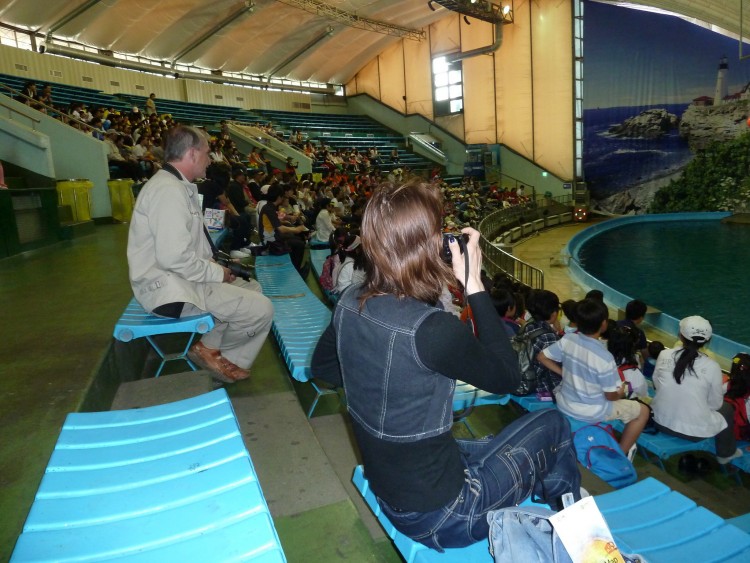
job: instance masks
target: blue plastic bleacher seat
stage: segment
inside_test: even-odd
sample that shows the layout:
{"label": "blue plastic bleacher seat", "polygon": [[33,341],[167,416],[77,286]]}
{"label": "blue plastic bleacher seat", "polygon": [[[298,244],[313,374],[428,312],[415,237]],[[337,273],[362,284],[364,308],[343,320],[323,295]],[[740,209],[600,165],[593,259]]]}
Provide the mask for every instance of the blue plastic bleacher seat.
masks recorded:
{"label": "blue plastic bleacher seat", "polygon": [[12,557],[13,562],[40,561],[129,560],[143,562],[240,560],[266,563],[286,561],[265,499],[226,391],[220,389],[197,397],[169,404],[133,410],[68,414]]}
{"label": "blue plastic bleacher seat", "polygon": [[742,457],[734,459],[732,462],[732,465],[738,468],[746,473],[750,473],[750,442],[743,442],[738,442],[737,446],[745,453]]}
{"label": "blue plastic bleacher seat", "polygon": [[[750,535],[734,526],[653,478],[648,478],[628,487],[595,497],[596,502],[613,534],[616,543],[622,551],[641,554],[651,563],[672,563],[676,561],[727,562],[750,561]],[[363,472],[362,465],[354,470],[353,482],[407,563],[449,562],[454,563],[475,562],[490,563],[492,559],[486,542],[482,542],[460,549],[450,549],[441,554],[408,538],[396,530],[382,512]]]}
{"label": "blue plastic bleacher seat", "polygon": [[516,403],[529,412],[534,412],[538,410],[552,408],[556,408],[554,402],[550,401],[543,401],[539,399],[534,395],[524,396],[510,395],[510,400]]}
{"label": "blue plastic bleacher seat", "polygon": [[[123,342],[127,342],[144,336],[161,358],[161,362],[155,376],[159,376],[167,361],[184,360],[193,371],[198,369],[186,356],[196,334],[204,334],[214,328],[214,318],[208,313],[175,319],[156,316],[146,312],[140,304],[133,298],[116,324],[113,333],[114,338]],[[190,333],[189,340],[181,352],[170,354],[165,353],[153,337],[157,335],[173,333]]]}
{"label": "blue plastic bleacher seat", "polygon": [[263,290],[264,294],[272,301],[274,308],[272,331],[277,341],[285,363],[293,379],[302,382],[310,383],[316,394],[312,404],[307,413],[308,419],[312,415],[322,395],[337,394],[336,390],[323,386],[313,379],[310,369],[313,352],[320,336],[330,322],[331,312],[311,291],[292,265],[288,254],[280,256],[258,256],[255,263],[256,278]]}

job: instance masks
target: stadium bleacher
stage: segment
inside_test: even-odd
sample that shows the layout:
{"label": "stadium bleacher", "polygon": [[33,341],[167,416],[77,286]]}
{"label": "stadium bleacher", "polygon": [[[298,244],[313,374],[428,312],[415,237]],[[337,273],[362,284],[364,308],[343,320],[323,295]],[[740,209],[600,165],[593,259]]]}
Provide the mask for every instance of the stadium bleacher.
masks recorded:
{"label": "stadium bleacher", "polygon": [[120,111],[129,111],[132,106],[125,101],[114,96],[94,89],[57,83],[50,81],[34,80],[0,73],[0,83],[20,93],[27,82],[32,81],[36,83],[39,93],[44,85],[51,85],[53,103],[55,107],[68,106],[74,102],[80,102],[90,107],[100,107],[113,108]]}

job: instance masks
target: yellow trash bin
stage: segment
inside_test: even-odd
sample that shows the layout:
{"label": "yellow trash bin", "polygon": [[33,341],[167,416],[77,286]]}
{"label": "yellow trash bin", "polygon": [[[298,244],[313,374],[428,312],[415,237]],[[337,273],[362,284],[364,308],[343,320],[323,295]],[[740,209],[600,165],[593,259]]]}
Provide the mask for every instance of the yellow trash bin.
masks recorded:
{"label": "yellow trash bin", "polygon": [[134,182],[132,179],[116,179],[107,181],[111,200],[113,218],[117,221],[123,222],[127,222],[131,220],[135,199],[133,193],[132,186]]}
{"label": "yellow trash bin", "polygon": [[57,182],[57,190],[60,205],[69,206],[74,220],[78,222],[87,221],[91,220],[91,196],[90,192],[93,187],[93,183],[87,179],[71,179]]}

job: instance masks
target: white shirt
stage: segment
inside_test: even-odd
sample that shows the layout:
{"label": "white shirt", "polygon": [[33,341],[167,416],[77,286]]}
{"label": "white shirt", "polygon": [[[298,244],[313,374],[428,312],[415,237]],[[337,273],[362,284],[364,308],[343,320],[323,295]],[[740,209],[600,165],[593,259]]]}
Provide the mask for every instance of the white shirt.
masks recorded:
{"label": "white shirt", "polygon": [[630,385],[632,389],[632,394],[627,398],[648,398],[648,384],[641,370],[637,368],[623,369],[623,375],[625,379]]}
{"label": "white shirt", "polygon": [[354,269],[354,259],[351,257],[347,257],[343,263],[336,265],[332,274],[333,283],[335,284],[334,292],[340,294],[350,285],[363,282],[365,278],[364,270]]}
{"label": "white shirt", "polygon": [[328,242],[330,236],[333,232],[335,228],[332,221],[330,213],[327,209],[322,209],[319,213],[316,219],[315,226],[316,233],[315,238],[321,242]]}
{"label": "white shirt", "polygon": [[657,360],[653,376],[653,380],[657,393],[651,404],[656,422],[672,430],[688,436],[703,438],[715,436],[727,426],[725,419],[717,411],[723,404],[722,381],[722,373],[719,364],[701,352],[695,360],[692,371],[686,370],[680,384],[676,382],[673,375],[677,354],[682,348],[662,350]]}

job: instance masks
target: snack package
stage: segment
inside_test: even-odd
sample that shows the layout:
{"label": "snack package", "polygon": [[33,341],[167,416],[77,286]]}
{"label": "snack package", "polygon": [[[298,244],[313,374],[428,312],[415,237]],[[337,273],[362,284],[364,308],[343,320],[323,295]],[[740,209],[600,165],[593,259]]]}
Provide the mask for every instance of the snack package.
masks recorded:
{"label": "snack package", "polygon": [[576,503],[553,515],[549,518],[565,548],[574,562],[579,563],[627,563],[617,547],[607,524],[597,506],[593,497],[585,497]]}
{"label": "snack package", "polygon": [[221,230],[224,228],[225,214],[225,210],[216,209],[210,208],[206,208],[204,216],[204,222],[206,227],[210,230]]}

